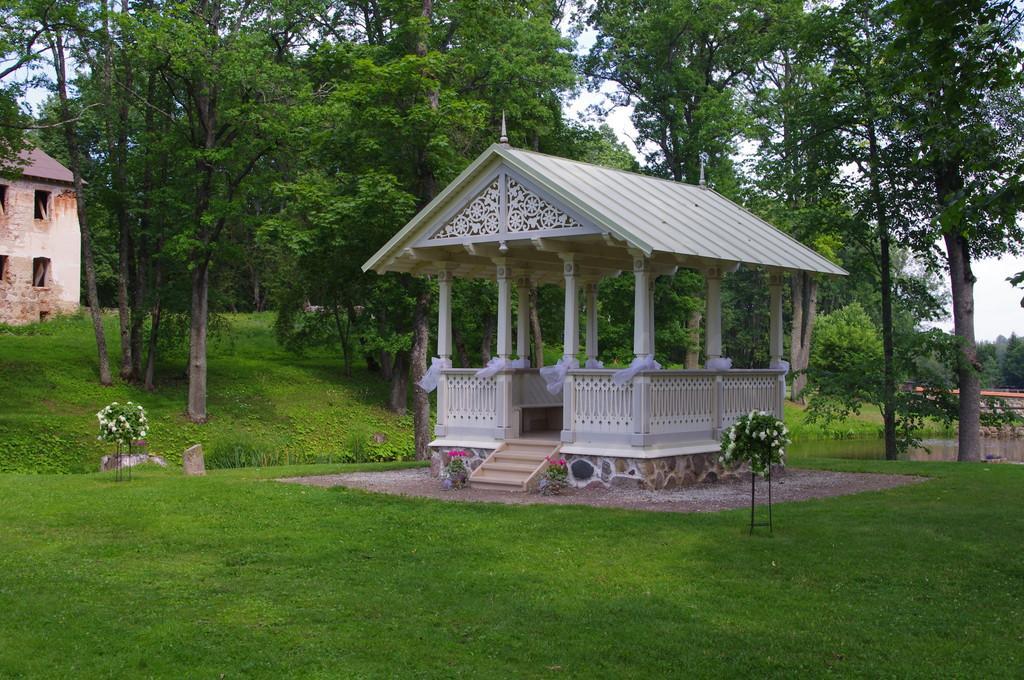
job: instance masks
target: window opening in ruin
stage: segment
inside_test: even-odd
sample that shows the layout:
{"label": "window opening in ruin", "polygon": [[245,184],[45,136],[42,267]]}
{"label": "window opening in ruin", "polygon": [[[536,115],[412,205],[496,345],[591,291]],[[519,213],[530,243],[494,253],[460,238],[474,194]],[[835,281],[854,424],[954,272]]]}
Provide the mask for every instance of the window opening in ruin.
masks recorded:
{"label": "window opening in ruin", "polygon": [[50,258],[38,257],[33,259],[33,287],[45,287],[49,285],[50,281]]}
{"label": "window opening in ruin", "polygon": [[8,273],[7,269],[8,265],[8,255],[0,255],[0,282],[8,282]]}
{"label": "window opening in ruin", "polygon": [[0,215],[5,214],[7,206],[6,207],[7,185],[0,185]]}
{"label": "window opening in ruin", "polygon": [[48,219],[50,198],[51,192],[40,190],[35,190],[35,197],[34,218],[37,219],[44,220]]}
{"label": "window opening in ruin", "polygon": [[47,311],[42,311],[42,309],[39,313],[39,321],[42,322],[46,321],[49,317],[51,312]]}

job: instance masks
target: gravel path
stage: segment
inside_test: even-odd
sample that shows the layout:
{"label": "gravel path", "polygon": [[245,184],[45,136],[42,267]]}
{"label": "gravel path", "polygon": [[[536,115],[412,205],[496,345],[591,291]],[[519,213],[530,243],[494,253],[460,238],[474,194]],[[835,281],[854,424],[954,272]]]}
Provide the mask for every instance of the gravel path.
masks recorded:
{"label": "gravel path", "polygon": [[[443,491],[440,481],[430,476],[428,467],[399,470],[285,478],[276,481],[322,487],[342,486],[374,492],[457,501],[494,502],[509,504],[571,504],[670,512],[703,512],[750,507],[750,481],[721,482],[668,491],[650,491],[625,489],[585,490],[569,489],[559,496],[467,489],[452,491]],[[773,480],[773,503],[831,497],[885,489],[926,481],[924,477],[790,469]],[[766,499],[767,487],[763,481],[758,480],[758,503]]]}

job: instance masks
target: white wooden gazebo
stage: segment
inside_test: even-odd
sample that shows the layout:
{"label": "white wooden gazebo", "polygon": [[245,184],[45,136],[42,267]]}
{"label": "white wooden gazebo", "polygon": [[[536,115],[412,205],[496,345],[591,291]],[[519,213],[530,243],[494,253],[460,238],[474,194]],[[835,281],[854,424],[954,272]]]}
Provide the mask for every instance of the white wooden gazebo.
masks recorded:
{"label": "white wooden gazebo", "polygon": [[[742,414],[758,408],[782,416],[787,366],[783,360],[783,274],[796,270],[845,275],[843,269],[711,189],[588,164],[513,148],[502,142],[487,149],[362,267],[377,272],[404,272],[435,276],[439,284],[437,356],[429,378],[437,385],[436,439],[432,443],[436,470],[452,449],[471,453],[471,486],[527,490],[545,469],[544,456],[556,455],[567,460],[573,485],[632,485],[657,489],[714,479],[722,472],[716,463],[720,432]],[[664,371],[653,361],[655,310],[652,292],[655,277],[672,275],[681,267],[702,271],[706,280],[705,369]],[[722,278],[741,264],[764,268],[768,273],[770,308],[770,366],[736,369],[722,355],[720,290]],[[451,283],[454,277],[496,279],[498,292],[497,353],[488,368],[451,368]],[[635,279],[634,361],[628,369],[601,368],[598,359],[597,289],[602,279],[630,271]],[[529,368],[529,286],[543,283],[561,283],[565,291],[563,356],[557,367]],[[581,289],[585,300],[585,344],[580,358],[579,301]],[[513,286],[517,292],[517,313],[513,324]]]}

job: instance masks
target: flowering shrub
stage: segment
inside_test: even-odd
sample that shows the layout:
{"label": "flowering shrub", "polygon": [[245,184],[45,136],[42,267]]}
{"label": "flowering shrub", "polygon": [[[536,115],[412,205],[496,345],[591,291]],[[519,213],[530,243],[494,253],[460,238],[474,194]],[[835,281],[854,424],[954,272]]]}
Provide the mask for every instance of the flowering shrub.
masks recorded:
{"label": "flowering shrub", "polygon": [[449,462],[444,468],[442,475],[445,488],[452,489],[450,488],[459,489],[464,487],[468,480],[469,474],[469,470],[465,460],[469,455],[465,450],[454,450],[448,452]]}
{"label": "flowering shrub", "polygon": [[547,495],[557,495],[567,486],[568,470],[566,461],[563,459],[554,459],[549,457],[544,458],[548,464],[547,470],[545,472],[539,483],[539,487],[542,494]]}
{"label": "flowering shrub", "polygon": [[122,404],[115,402],[111,403],[96,414],[99,422],[99,440],[116,443],[121,446],[127,447],[146,436],[148,431],[148,423],[143,406],[129,402]]}
{"label": "flowering shrub", "polygon": [[753,473],[766,478],[771,465],[785,463],[785,447],[790,443],[788,430],[783,422],[768,412],[753,411],[741,417],[731,426],[725,430],[722,436],[720,463],[729,467],[748,462]]}

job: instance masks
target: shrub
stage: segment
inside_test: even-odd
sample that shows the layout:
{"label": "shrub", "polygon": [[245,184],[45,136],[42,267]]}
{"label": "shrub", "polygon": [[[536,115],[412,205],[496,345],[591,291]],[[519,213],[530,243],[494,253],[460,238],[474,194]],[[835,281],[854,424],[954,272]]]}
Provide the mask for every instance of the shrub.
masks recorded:
{"label": "shrub", "polygon": [[229,439],[224,439],[214,442],[205,458],[205,464],[208,469],[264,467],[288,464],[287,457],[275,443],[243,436]]}

